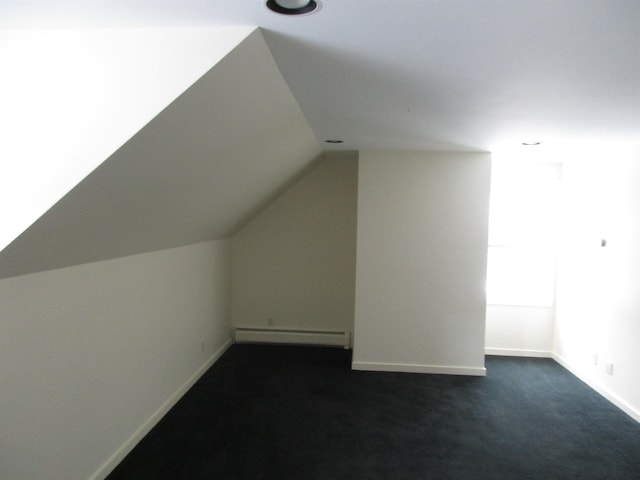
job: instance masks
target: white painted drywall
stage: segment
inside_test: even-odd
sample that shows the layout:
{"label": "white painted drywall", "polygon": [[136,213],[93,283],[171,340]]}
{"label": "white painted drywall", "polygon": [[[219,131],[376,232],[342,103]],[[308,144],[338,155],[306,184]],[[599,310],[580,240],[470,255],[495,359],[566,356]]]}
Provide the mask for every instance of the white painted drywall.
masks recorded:
{"label": "white painted drywall", "polygon": [[27,29],[0,29],[0,106],[0,219],[0,251],[90,172],[107,158],[252,32],[256,28],[243,26],[223,28],[179,28]]}
{"label": "white painted drywall", "polygon": [[499,305],[487,305],[485,345],[485,353],[495,355],[552,357],[553,343],[554,307],[542,307]]}
{"label": "white painted drywall", "polygon": [[[229,237],[311,166],[321,150],[296,101],[284,80],[259,30],[255,30],[165,109],[154,118],[145,118],[146,125],[132,138],[119,138],[125,144],[0,253],[0,278],[104,260]],[[70,141],[84,143],[88,139],[79,131]],[[149,81],[164,83],[162,75]],[[126,77],[129,72],[124,69],[117,73]],[[205,35],[201,42],[211,43]],[[20,204],[16,197],[11,204]]]}
{"label": "white painted drywall", "polygon": [[[555,327],[554,350],[556,359],[609,399],[640,421],[640,353],[638,346],[640,335],[640,204],[640,150],[610,148],[577,155],[565,164],[563,181],[564,213],[562,246],[560,254]],[[605,374],[605,366],[610,361],[614,366],[612,376]],[[606,239],[606,247],[601,247],[601,239]]]}
{"label": "white painted drywall", "polygon": [[0,430],[2,434],[2,450],[0,454],[0,478],[16,480],[27,479],[80,480],[103,477],[128,451],[230,342],[229,293],[230,279],[230,241],[221,240],[190,246],[7,279],[0,280]]}
{"label": "white painted drywall", "polygon": [[491,163],[490,154],[460,153],[360,152],[359,162],[355,332],[353,366],[358,369],[412,371],[484,375],[485,300],[489,194]]}
{"label": "white painted drywall", "polygon": [[266,328],[270,318],[275,328],[312,329],[344,331],[353,331],[355,273],[357,177],[357,152],[328,154],[326,159],[251,221],[233,237],[232,311],[234,325]]}

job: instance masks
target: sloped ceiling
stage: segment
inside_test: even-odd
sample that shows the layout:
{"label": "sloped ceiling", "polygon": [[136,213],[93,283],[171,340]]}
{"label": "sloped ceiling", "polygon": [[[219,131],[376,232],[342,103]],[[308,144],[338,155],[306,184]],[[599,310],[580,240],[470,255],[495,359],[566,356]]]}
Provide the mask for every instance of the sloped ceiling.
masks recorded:
{"label": "sloped ceiling", "polygon": [[194,28],[0,29],[0,251],[4,248],[77,184],[235,47],[256,28],[256,27]]}
{"label": "sloped ceiling", "polygon": [[256,30],[108,159],[4,250],[0,254],[0,278],[185,245],[229,236],[315,161],[321,154],[321,149],[273,59],[260,31]]}
{"label": "sloped ceiling", "polygon": [[[271,74],[263,75],[265,56],[255,55],[234,76],[215,69],[0,255],[0,277],[173,246],[228,234],[321,151],[315,139],[343,138],[344,143],[337,147],[322,142],[324,150],[447,150],[492,151],[503,144],[520,145],[525,141],[541,141],[546,147],[559,143],[566,149],[595,142],[640,145],[640,3],[636,0],[519,0],[323,0],[319,13],[295,18],[274,14],[265,8],[263,0],[126,0],[3,0],[0,4],[0,28],[211,27],[253,25],[261,27],[270,51],[267,71],[278,77],[284,103],[269,89]],[[226,61],[230,66],[239,53],[234,52]]]}

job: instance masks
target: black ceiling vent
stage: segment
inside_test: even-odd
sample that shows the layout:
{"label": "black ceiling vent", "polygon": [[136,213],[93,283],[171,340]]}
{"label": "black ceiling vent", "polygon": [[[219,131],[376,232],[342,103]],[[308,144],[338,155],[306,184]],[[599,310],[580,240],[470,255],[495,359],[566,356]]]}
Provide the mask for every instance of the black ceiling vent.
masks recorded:
{"label": "black ceiling vent", "polygon": [[269,9],[279,14],[292,15],[298,15],[309,14],[315,11],[319,8],[319,2],[312,0],[267,0],[266,5]]}

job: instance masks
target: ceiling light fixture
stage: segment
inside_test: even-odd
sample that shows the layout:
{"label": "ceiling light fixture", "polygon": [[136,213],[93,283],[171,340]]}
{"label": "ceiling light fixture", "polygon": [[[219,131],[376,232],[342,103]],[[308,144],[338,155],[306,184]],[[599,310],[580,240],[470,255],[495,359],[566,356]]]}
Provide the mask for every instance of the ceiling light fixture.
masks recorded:
{"label": "ceiling light fixture", "polygon": [[533,142],[523,142],[522,145],[527,146],[534,146],[539,145],[542,143],[538,141],[537,142],[535,141]]}
{"label": "ceiling light fixture", "polygon": [[313,13],[319,9],[320,5],[319,1],[311,0],[267,0],[266,5],[272,11],[280,14],[291,15],[301,15]]}

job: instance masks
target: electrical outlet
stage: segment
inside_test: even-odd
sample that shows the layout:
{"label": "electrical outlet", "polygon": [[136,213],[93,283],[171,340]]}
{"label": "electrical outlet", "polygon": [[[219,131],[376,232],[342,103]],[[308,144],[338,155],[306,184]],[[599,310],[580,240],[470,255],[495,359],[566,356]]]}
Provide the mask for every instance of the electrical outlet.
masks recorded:
{"label": "electrical outlet", "polygon": [[267,325],[269,326],[273,326],[273,319],[271,318],[267,318]]}
{"label": "electrical outlet", "polygon": [[599,354],[595,353],[593,355],[592,353],[592,358],[591,358],[593,366],[594,365],[598,365],[598,355]]}
{"label": "electrical outlet", "polygon": [[204,340],[202,340],[200,345],[200,349],[202,353],[203,352],[205,351],[206,343]]}
{"label": "electrical outlet", "polygon": [[611,362],[606,362],[605,365],[605,372],[609,375],[613,375],[614,364]]}

